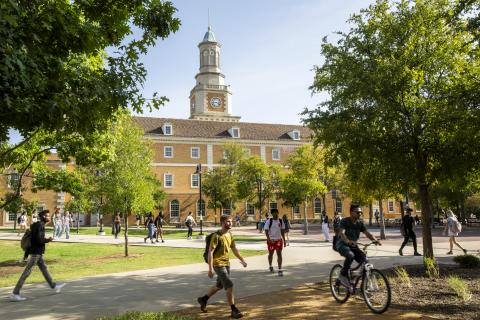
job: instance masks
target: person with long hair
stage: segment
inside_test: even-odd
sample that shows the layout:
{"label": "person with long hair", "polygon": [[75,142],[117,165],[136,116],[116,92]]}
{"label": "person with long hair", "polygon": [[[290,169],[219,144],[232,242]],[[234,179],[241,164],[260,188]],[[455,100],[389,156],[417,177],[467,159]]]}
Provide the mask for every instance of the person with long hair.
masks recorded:
{"label": "person with long hair", "polygon": [[450,247],[450,251],[446,253],[449,255],[453,254],[453,244],[454,244],[460,248],[464,253],[465,254],[467,254],[467,250],[462,247],[456,240],[456,236],[457,237],[459,232],[455,229],[455,224],[459,223],[457,218],[450,208],[446,213],[447,217],[447,221],[445,224],[444,234],[446,234],[449,238]]}

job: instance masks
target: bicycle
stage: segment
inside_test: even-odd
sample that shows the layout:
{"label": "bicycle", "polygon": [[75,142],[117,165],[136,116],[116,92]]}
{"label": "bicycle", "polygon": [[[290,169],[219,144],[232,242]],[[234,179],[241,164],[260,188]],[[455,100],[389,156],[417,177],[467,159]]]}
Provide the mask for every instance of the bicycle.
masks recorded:
{"label": "bicycle", "polygon": [[[357,288],[360,282],[361,282],[360,288],[365,302],[370,310],[378,314],[384,313],[389,308],[391,301],[391,291],[389,282],[385,275],[380,271],[374,268],[371,263],[360,263],[354,268],[349,268],[348,278],[351,285],[348,287],[341,283],[338,278],[343,265],[337,264],[331,269],[329,279],[330,289],[333,296],[338,303],[345,303],[351,295],[357,294]],[[362,250],[367,256],[367,248],[377,242],[372,242],[368,244],[356,244],[364,247]]]}

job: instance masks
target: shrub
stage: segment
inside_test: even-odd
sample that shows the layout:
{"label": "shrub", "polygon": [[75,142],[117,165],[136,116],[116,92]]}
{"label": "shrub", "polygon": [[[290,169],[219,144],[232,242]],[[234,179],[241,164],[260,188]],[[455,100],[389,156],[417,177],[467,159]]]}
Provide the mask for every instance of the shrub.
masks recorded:
{"label": "shrub", "polygon": [[110,316],[97,318],[97,320],[194,320],[190,317],[178,316],[168,313],[158,312],[160,313],[152,312],[140,312],[135,311],[131,312],[128,312],[124,314],[115,316]]}
{"label": "shrub", "polygon": [[407,271],[402,266],[398,266],[394,268],[394,270],[395,274],[399,282],[403,285],[410,288],[411,287],[411,283],[409,275]]}
{"label": "shrub", "polygon": [[437,263],[435,259],[426,257],[424,259],[424,263],[425,273],[428,278],[433,279],[438,279],[440,276],[440,271]]}
{"label": "shrub", "polygon": [[466,255],[462,255],[456,256],[452,259],[461,266],[459,267],[470,268],[476,268],[480,267],[480,258],[474,255],[468,254]]}
{"label": "shrub", "polygon": [[468,287],[468,284],[463,280],[456,276],[450,276],[447,281],[450,288],[454,290],[457,295],[458,296],[464,301],[469,301],[472,297],[472,295]]}

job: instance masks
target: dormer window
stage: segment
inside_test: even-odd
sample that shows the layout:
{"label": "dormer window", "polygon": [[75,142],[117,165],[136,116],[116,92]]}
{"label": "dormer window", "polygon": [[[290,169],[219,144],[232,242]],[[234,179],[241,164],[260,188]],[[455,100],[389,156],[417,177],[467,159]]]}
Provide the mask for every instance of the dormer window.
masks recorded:
{"label": "dormer window", "polygon": [[173,135],[173,128],[172,124],[167,123],[165,124],[164,124],[162,128],[164,135]]}
{"label": "dormer window", "polygon": [[228,130],[228,131],[232,138],[240,138],[240,128],[236,127],[233,127]]}
{"label": "dormer window", "polygon": [[291,138],[293,140],[300,140],[300,131],[298,130],[295,130],[288,132],[288,134]]}

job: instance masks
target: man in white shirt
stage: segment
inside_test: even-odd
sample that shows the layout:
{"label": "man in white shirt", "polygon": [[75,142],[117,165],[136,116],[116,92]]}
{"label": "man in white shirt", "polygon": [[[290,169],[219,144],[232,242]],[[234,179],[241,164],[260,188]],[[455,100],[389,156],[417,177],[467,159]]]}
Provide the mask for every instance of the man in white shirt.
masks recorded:
{"label": "man in white shirt", "polygon": [[271,209],[272,218],[266,220],[264,228],[267,239],[267,245],[269,253],[268,257],[269,267],[270,272],[274,273],[274,269],[272,265],[274,250],[277,254],[278,270],[278,275],[283,277],[282,262],[282,252],[283,248],[286,244],[285,239],[285,227],[282,220],[277,217],[279,213],[277,209]]}

